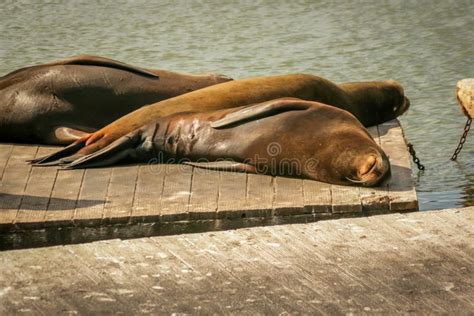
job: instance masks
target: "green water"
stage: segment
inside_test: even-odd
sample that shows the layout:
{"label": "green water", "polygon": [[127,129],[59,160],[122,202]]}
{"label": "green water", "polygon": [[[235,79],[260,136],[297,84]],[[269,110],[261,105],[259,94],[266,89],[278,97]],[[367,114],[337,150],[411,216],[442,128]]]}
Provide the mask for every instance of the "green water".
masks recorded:
{"label": "green water", "polygon": [[401,118],[407,139],[413,143],[427,170],[423,173],[414,172],[421,209],[434,209],[474,204],[474,131],[469,137],[458,161],[452,163],[449,158],[459,139],[465,121],[455,100],[454,87],[458,80],[474,76],[474,1],[271,1],[60,1],[48,2],[32,1],[2,2],[0,14],[0,75],[20,67],[82,53],[103,55],[137,65],[178,71],[193,72],[215,71],[237,78],[265,75],[303,72],[322,76],[336,82],[387,79],[395,79],[401,82],[411,100],[411,110]]}

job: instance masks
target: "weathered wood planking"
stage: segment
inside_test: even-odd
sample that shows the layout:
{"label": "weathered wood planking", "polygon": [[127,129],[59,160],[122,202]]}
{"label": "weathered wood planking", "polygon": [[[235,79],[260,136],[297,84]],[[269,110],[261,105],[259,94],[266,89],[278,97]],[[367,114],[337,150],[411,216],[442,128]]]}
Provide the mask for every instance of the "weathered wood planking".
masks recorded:
{"label": "weathered wood planking", "polygon": [[76,207],[85,172],[85,170],[58,170],[58,171],[45,217],[45,225],[69,225],[72,223],[74,216],[74,211]]}
{"label": "weathered wood planking", "polygon": [[409,154],[406,148],[406,144],[402,129],[401,129],[397,120],[393,120],[378,126],[381,141],[381,145],[386,154],[389,156],[391,165],[391,177],[388,181],[389,198],[390,211],[401,211],[418,210],[418,203],[415,190],[414,181],[411,176],[411,167]]}
{"label": "weathered wood planking", "polygon": [[165,165],[165,175],[163,191],[161,196],[160,217],[160,221],[179,221],[188,219],[188,206],[191,194],[191,187],[193,172],[193,167],[185,165]]}
{"label": "weathered wood planking", "polygon": [[118,239],[84,244],[0,252],[0,265],[5,273],[0,273],[1,304],[0,315],[12,315],[28,312],[47,315],[66,314],[92,315],[99,314],[245,314],[260,315],[301,314],[334,315],[359,314],[470,315],[474,309],[474,250],[472,246],[474,206],[469,208],[322,221],[315,223],[289,225],[123,240]]}
{"label": "weathered wood planking", "polygon": [[216,215],[218,203],[219,189],[219,181],[220,177],[218,171],[207,170],[198,168],[194,168],[193,172],[191,190],[191,194],[188,207],[188,211],[190,216],[190,220],[209,219],[214,219]]}
{"label": "weathered wood planking", "polygon": [[3,175],[7,164],[11,154],[14,146],[11,144],[0,144],[0,184],[2,183],[3,179]]}
{"label": "weathered wood planking", "polygon": [[131,220],[135,222],[143,222],[146,218],[152,221],[159,221],[160,210],[161,206],[161,200],[164,184],[166,166],[162,165],[147,165],[149,164],[139,166],[137,181],[136,185],[134,202],[132,211]]}
{"label": "weathered wood planking", "polygon": [[369,129],[370,133],[389,155],[392,167],[392,178],[378,188],[367,188],[331,185],[315,181],[241,173],[211,171],[184,165],[130,165],[82,170],[62,170],[40,167],[31,168],[25,160],[53,151],[56,147],[40,146],[27,146],[0,144],[0,168],[2,176],[0,224],[9,229],[36,227],[87,226],[149,222],[174,223],[225,220],[241,220],[247,218],[269,219],[296,216],[306,216],[312,220],[323,218],[358,215],[367,212],[385,212],[417,209],[416,194],[411,177],[409,157],[399,122],[395,120]]}
{"label": "weathered wood planking", "polygon": [[108,192],[104,209],[103,222],[106,223],[120,223],[118,222],[128,223],[131,216],[137,181],[138,171],[139,166],[132,166],[126,167],[122,166],[113,168],[109,184]]}
{"label": "weathered wood planking", "polygon": [[[39,167],[31,169],[25,189],[14,224],[20,227],[24,225],[30,225],[38,229],[44,225],[47,209],[49,203],[51,192],[55,183],[57,172],[56,168]],[[35,158],[50,154],[58,148],[39,147]],[[43,192],[47,192],[47,194],[43,194]]]}
{"label": "weathered wood planking", "polygon": [[11,151],[6,164],[3,174],[0,199],[0,230],[11,228],[15,220],[22,200],[24,196],[24,191],[30,175],[32,167],[25,162],[25,160],[34,159],[39,146],[15,145]]}
{"label": "weathered wood planking", "polygon": [[85,170],[83,179],[73,218],[73,223],[76,225],[93,225],[100,224],[103,217],[105,204],[111,176],[113,168],[107,168],[105,169],[89,169]]}
{"label": "weathered wood planking", "polygon": [[[388,181],[386,181],[379,186],[374,188],[362,187],[360,189],[360,198],[363,211],[382,211],[384,212],[389,211],[390,203],[389,205],[389,200]],[[376,142],[382,147],[381,138],[377,126],[367,128],[369,132]]]}

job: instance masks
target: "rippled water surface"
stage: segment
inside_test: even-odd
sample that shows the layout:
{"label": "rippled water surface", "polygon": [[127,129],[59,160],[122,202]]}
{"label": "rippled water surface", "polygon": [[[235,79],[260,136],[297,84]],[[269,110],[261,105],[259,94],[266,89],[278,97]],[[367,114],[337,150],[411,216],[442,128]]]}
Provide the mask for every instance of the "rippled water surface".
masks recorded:
{"label": "rippled water surface", "polygon": [[426,168],[424,173],[414,172],[421,209],[435,209],[474,204],[474,131],[469,137],[458,161],[452,163],[449,158],[457,144],[465,121],[455,100],[454,89],[457,80],[474,76],[474,1],[272,1],[99,1],[56,1],[52,3],[19,1],[2,3],[0,13],[0,75],[21,67],[82,53],[103,55],[138,65],[178,71],[193,72],[215,71],[237,78],[253,76],[302,72],[319,75],[336,82],[388,79],[396,79],[403,84],[412,104],[411,110],[401,118],[407,139],[413,144]]}

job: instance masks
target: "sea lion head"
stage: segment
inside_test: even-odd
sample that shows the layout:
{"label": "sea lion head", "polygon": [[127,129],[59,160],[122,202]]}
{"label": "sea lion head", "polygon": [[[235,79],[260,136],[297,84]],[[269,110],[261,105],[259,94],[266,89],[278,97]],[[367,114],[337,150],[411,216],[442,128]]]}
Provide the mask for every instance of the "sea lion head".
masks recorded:
{"label": "sea lion head", "polygon": [[368,145],[361,149],[360,147],[347,144],[345,149],[335,157],[333,162],[334,170],[339,170],[339,180],[342,180],[343,184],[355,184],[365,186],[374,186],[378,184],[390,174],[390,163],[385,153],[376,146],[372,146]]}
{"label": "sea lion head", "polygon": [[377,101],[377,112],[380,118],[384,120],[388,120],[393,119],[403,114],[409,109],[410,103],[409,99],[405,96],[403,87],[397,81],[393,80],[388,80],[380,83],[380,87],[382,94]]}
{"label": "sea lion head", "polygon": [[390,164],[387,156],[362,125],[353,115],[346,111],[332,108],[327,110],[328,115],[334,116],[331,119],[322,115],[321,110],[318,114],[324,118],[324,126],[318,131],[314,131],[312,136],[314,149],[312,159],[317,162],[312,170],[308,167],[306,171],[307,177],[324,182],[346,185],[351,185],[374,186],[381,182],[390,175]]}
{"label": "sea lion head", "polygon": [[352,105],[347,109],[352,113],[362,122],[364,126],[373,126],[396,118],[404,113],[409,109],[410,103],[409,99],[405,96],[403,87],[396,80],[387,80],[383,81],[360,82],[346,83],[340,85],[350,97],[352,101]]}

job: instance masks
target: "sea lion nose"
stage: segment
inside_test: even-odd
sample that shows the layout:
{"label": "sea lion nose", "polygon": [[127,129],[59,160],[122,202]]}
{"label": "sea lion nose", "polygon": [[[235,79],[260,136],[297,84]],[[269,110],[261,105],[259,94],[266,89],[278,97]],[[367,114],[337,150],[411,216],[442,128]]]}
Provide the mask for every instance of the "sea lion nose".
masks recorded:
{"label": "sea lion nose", "polygon": [[383,180],[386,176],[390,174],[390,164],[387,157],[383,154],[378,152],[361,156],[356,160],[354,165],[356,173],[356,179],[352,179],[348,177],[346,179],[353,183],[359,184],[363,186],[372,186],[376,185]]}
{"label": "sea lion nose", "polygon": [[372,155],[367,156],[362,163],[357,172],[359,177],[362,178],[366,175],[370,173],[375,168],[377,163],[378,163],[378,155],[370,154]]}

